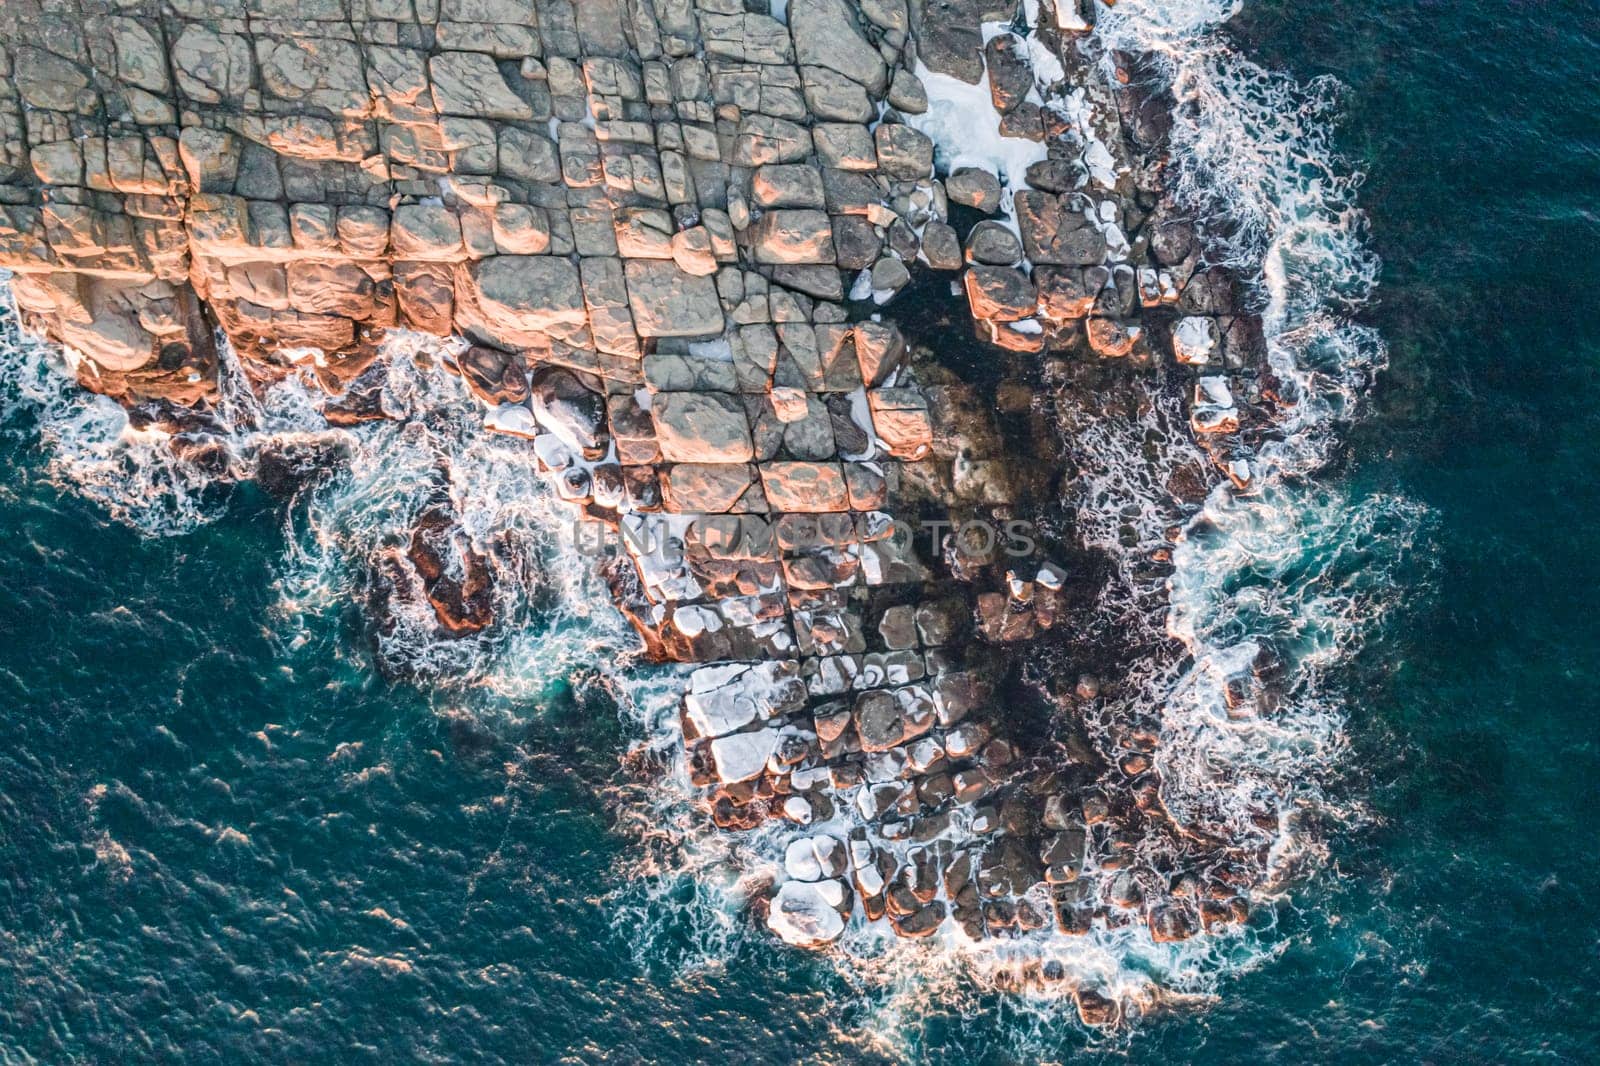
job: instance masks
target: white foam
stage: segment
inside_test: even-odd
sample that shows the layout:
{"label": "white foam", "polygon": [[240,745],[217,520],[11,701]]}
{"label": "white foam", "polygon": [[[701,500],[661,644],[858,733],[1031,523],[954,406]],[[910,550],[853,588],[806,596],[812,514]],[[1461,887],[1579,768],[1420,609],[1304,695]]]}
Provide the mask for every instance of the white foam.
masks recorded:
{"label": "white foam", "polygon": [[784,884],[772,902],[768,920],[769,927],[788,944],[803,947],[816,947],[831,943],[844,933],[845,923],[837,907],[844,897],[843,886],[835,881],[792,881]]}
{"label": "white foam", "polygon": [[126,410],[115,401],[78,387],[75,372],[87,366],[71,349],[62,349],[21,331],[6,272],[0,270],[0,423],[27,421],[49,454],[47,473],[57,485],[93,501],[113,519],[150,536],[180,536],[225,514],[229,486],[251,474],[250,453],[273,436],[313,433],[325,427],[299,376],[290,375],[257,400],[229,346],[221,344],[220,392],[215,419],[206,434],[220,448],[219,463],[201,462],[173,449],[171,434],[160,428],[135,429]]}
{"label": "white foam", "polygon": [[[1179,398],[1166,396],[1134,420],[1100,419],[1080,437],[1089,454],[1079,528],[1120,560],[1123,576],[1102,608],[1101,625],[1129,633],[1158,619],[1182,653],[1144,657],[1122,697],[1101,707],[1091,729],[1154,712],[1162,724],[1156,760],[1165,808],[1185,829],[1234,841],[1263,843],[1268,858],[1253,894],[1268,910],[1275,894],[1321,855],[1298,816],[1307,807],[1335,814],[1320,785],[1346,749],[1340,671],[1397,602],[1395,574],[1427,522],[1423,508],[1394,497],[1353,498],[1306,480],[1324,465],[1341,424],[1353,415],[1385,356],[1378,337],[1343,317],[1371,291],[1378,265],[1364,244],[1364,222],[1353,201],[1359,178],[1332,152],[1326,118],[1336,87],[1324,80],[1304,87],[1248,62],[1211,31],[1239,9],[1234,2],[1132,2],[1099,8],[1096,34],[1106,49],[1149,53],[1163,68],[1177,95],[1171,169],[1180,205],[1204,222],[1214,261],[1238,271],[1260,297],[1269,363],[1293,405],[1248,461],[1237,458],[1172,548],[1172,573],[1162,598],[1137,576],[1137,563],[1165,545],[1164,529],[1179,519],[1161,475],[1183,465],[1210,468],[1182,428]],[[1186,988],[1210,990],[1224,974],[1262,963],[1282,945],[1259,933],[1242,936],[1236,953],[1203,959]],[[1206,378],[1197,386],[1205,422],[1231,410],[1232,391],[1222,379]],[[1194,363],[1210,358],[1211,332],[1187,320],[1179,325],[1178,348]]]}
{"label": "white foam", "polygon": [[[1174,520],[1165,477],[1184,464],[1207,465],[1185,428],[1181,395],[1160,394],[1137,419],[1097,418],[1076,437],[1086,473],[1078,523],[1088,544],[1107,549],[1123,572],[1097,623],[1140,634],[1165,626],[1183,654],[1149,657],[1126,703],[1102,708],[1107,717],[1157,711],[1164,729],[1158,760],[1167,806],[1181,822],[1259,837],[1258,814],[1277,815],[1273,870],[1315,854],[1286,812],[1316,796],[1316,780],[1343,748],[1341,709],[1326,681],[1389,603],[1383,567],[1345,553],[1362,544],[1378,559],[1398,557],[1418,528],[1417,508],[1389,498],[1361,502],[1294,486],[1324,458],[1330,429],[1349,414],[1383,357],[1377,338],[1338,319],[1341,309],[1364,298],[1374,272],[1351,203],[1355,179],[1339,170],[1314,115],[1333,87],[1313,84],[1309,110],[1288,81],[1251,67],[1206,32],[1237,10],[1237,3],[1129,0],[1099,12],[1101,44],[1162,54],[1183,100],[1173,142],[1180,194],[1188,206],[1239,222],[1226,261],[1262,283],[1271,363],[1297,403],[1282,440],[1265,442],[1247,468],[1257,483],[1248,498],[1222,485],[1173,551],[1174,574],[1160,601],[1144,598],[1133,565],[1167,543],[1163,529]],[[407,371],[409,360],[391,359],[385,404],[435,416],[344,431],[356,447],[348,469],[311,494],[281,579],[281,623],[289,640],[310,639],[297,619],[341,609],[357,592],[358,565],[402,532],[443,459],[448,459],[447,491],[475,545],[489,550],[510,530],[508,566],[534,576],[508,586],[540,604],[500,603],[518,620],[497,643],[431,641],[402,624],[389,653],[411,655],[423,669],[455,670],[512,697],[531,694],[579,670],[600,669],[639,740],[633,755],[662,768],[618,807],[642,848],[636,868],[608,902],[630,941],[649,963],[706,965],[730,958],[750,925],[741,908],[776,879],[797,827],[773,821],[750,833],[712,832],[696,809],[676,712],[687,671],[612,664],[631,644],[589,564],[552,534],[569,517],[542,487],[525,442],[482,434],[483,413],[448,376]],[[853,915],[833,957],[871,998],[871,1022],[890,1034],[933,994],[959,1004],[974,971],[989,979],[1027,963],[1059,963],[1069,985],[1085,982],[1137,1010],[1167,996],[1211,994],[1223,976],[1273,954],[1269,911],[1264,928],[1159,945],[1141,923],[1067,939],[1049,932],[971,943],[949,922],[929,940],[911,943]],[[179,499],[155,525],[177,530],[214,516],[201,497],[211,482],[162,465],[170,451],[129,431],[120,407],[80,392],[31,348],[19,376],[71,480],[111,486],[130,455],[138,476],[108,505],[135,514],[152,495]],[[999,135],[986,79],[975,87],[918,67],[931,101],[928,114],[907,119],[935,140],[943,167],[980,166],[1006,178],[1005,205],[1045,146]],[[1275,716],[1239,714],[1227,691],[1267,647],[1285,658],[1291,703]],[[292,425],[320,402],[298,379],[258,408],[235,393],[236,426]],[[832,935],[820,894],[792,913]],[[1117,175],[1089,142],[1084,152],[1093,180],[1109,185]],[[1059,1024],[1058,1001],[1042,991],[1019,1000]],[[841,834],[852,812],[803,831]],[[665,957],[667,943],[690,945],[682,957]],[[851,399],[870,433],[863,393]]]}
{"label": "white foam", "polygon": [[987,71],[975,85],[930,70],[919,60],[914,72],[927,92],[929,106],[923,114],[906,116],[904,121],[933,140],[940,169],[947,173],[963,167],[978,167],[995,175],[1002,182],[1001,215],[1014,220],[1013,196],[1018,190],[1027,188],[1025,177],[1027,167],[1046,158],[1049,150],[1043,143],[1021,138],[1001,137],[999,130],[1001,116],[994,107]]}

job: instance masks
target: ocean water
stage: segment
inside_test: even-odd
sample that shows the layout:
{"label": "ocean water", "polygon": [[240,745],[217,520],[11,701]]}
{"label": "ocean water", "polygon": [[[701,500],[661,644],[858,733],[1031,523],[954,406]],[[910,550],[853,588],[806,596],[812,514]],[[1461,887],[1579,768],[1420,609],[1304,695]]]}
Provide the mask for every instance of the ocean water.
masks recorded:
{"label": "ocean water", "polygon": [[[829,1061],[1588,1062],[1600,1057],[1600,877],[1588,852],[1600,822],[1597,788],[1594,473],[1600,172],[1600,17],[1591,3],[1246,1],[1216,39],[1208,24],[1232,5],[1183,0],[1126,30],[1166,42],[1204,108],[1190,130],[1196,201],[1237,222],[1240,256],[1265,255],[1280,320],[1328,413],[1269,457],[1285,475],[1257,498],[1222,499],[1180,552],[1175,629],[1201,657],[1271,637],[1305,674],[1292,744],[1222,748],[1260,789],[1309,772],[1317,841],[1246,950],[1196,962],[1197,997],[1112,1034],[1085,1033],[1065,1005],[1017,1000],[931,965],[869,968],[782,950],[738,908],[737,864],[698,834],[655,768],[670,757],[657,726],[667,681],[628,665],[627,640],[548,539],[546,506],[512,453],[470,442],[453,403],[398,366],[391,391],[443,415],[392,439],[364,429],[355,453],[383,457],[306,491],[288,510],[249,483],[231,488],[137,454],[105,451],[119,414],[30,378],[2,399],[0,515],[0,952],[0,1061],[245,1061]],[[419,660],[363,622],[356,575],[441,453],[472,473],[446,488],[482,528],[510,529],[524,593],[505,601],[516,634]],[[239,414],[241,451],[259,434],[302,432],[304,398],[288,392]],[[1157,681],[1198,707],[1209,697],[1203,670]],[[1240,738],[1198,732],[1187,749],[1212,752]],[[1360,401],[1361,419],[1332,432],[1347,401]]]}

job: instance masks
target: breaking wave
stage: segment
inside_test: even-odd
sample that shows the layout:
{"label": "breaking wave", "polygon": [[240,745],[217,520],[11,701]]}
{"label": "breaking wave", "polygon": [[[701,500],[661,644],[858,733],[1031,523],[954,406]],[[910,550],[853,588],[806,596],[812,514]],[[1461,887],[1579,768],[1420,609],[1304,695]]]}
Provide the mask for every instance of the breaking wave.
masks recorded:
{"label": "breaking wave", "polygon": [[[1109,743],[1110,725],[1154,718],[1161,726],[1156,758],[1163,805],[1181,832],[1153,835],[1137,847],[1152,868],[1170,868],[1187,839],[1247,861],[1254,917],[1244,925],[1174,943],[1159,943],[1141,922],[1070,937],[1043,930],[1011,940],[901,939],[878,923],[853,923],[829,959],[846,1014],[893,1055],[914,1049],[932,1014],[961,1025],[980,1017],[1003,1022],[1005,1052],[1026,1057],[1053,1051],[1081,1024],[1054,989],[1083,984],[1120,1001],[1128,1018],[1164,1006],[1206,1003],[1234,976],[1263,965],[1287,946],[1276,934],[1278,908],[1325,856],[1326,825],[1359,818],[1360,809],[1334,788],[1346,752],[1345,711],[1354,657],[1427,580],[1420,545],[1432,521],[1424,506],[1396,495],[1362,494],[1324,474],[1387,357],[1381,338],[1352,317],[1371,295],[1379,270],[1356,199],[1361,177],[1332,147],[1339,86],[1328,79],[1300,85],[1237,54],[1221,31],[1238,2],[1125,2],[1099,11],[1098,45],[1151,55],[1177,100],[1171,137],[1173,190],[1181,206],[1200,221],[1211,266],[1227,266],[1244,280],[1263,322],[1271,391],[1280,399],[1275,422],[1245,428],[1248,486],[1223,482],[1195,506],[1175,501],[1170,479],[1185,467],[1203,471],[1214,463],[1192,436],[1176,381],[1154,391],[1137,409],[1084,422],[1069,443],[1082,468],[1077,525],[1088,543],[1111,554],[1118,571],[1102,601],[1098,626],[1147,646],[1121,685],[1087,712],[1090,734]],[[746,939],[739,912],[782,874],[784,849],[797,831],[777,823],[740,835],[709,832],[683,799],[691,793],[671,701],[659,694],[638,703],[646,756],[676,788],[655,792],[638,832],[653,845],[613,902],[642,959],[711,967],[752,951],[779,968],[791,957],[762,938]],[[1169,556],[1164,579],[1152,579],[1148,560],[1158,551]],[[1068,980],[1040,986],[1039,973]]]}
{"label": "breaking wave", "polygon": [[0,430],[37,437],[47,456],[47,474],[57,486],[92,500],[116,520],[151,536],[183,533],[214,520],[226,509],[226,492],[219,489],[216,469],[205,469],[175,454],[166,433],[137,428],[120,403],[78,387],[70,353],[22,330],[5,272],[0,271]]}
{"label": "breaking wave", "polygon": [[383,626],[353,622],[370,629],[378,662],[388,671],[450,687],[471,686],[508,700],[536,698],[574,674],[626,662],[638,644],[610,603],[591,560],[575,560],[564,542],[570,515],[539,476],[529,442],[483,431],[483,410],[454,375],[440,371],[437,360],[453,351],[451,343],[394,330],[367,375],[385,418],[344,427],[329,424],[328,398],[306,368],[254,391],[226,340],[220,339],[220,393],[215,412],[189,423],[140,425],[120,403],[78,387],[70,353],[20,330],[8,287],[0,289],[0,427],[38,439],[46,454],[45,473],[52,485],[91,500],[113,519],[147,536],[181,536],[224,516],[236,487],[247,480],[277,481],[289,504],[284,508],[285,548],[277,579],[276,630],[287,645],[322,639],[330,656],[350,656],[349,642],[316,621],[371,600],[386,557],[406,545],[420,513],[432,504],[446,506],[464,548],[482,555],[493,577],[494,626],[467,638],[441,638],[427,600],[392,596],[385,603]]}
{"label": "breaking wave", "polygon": [[[1381,338],[1349,317],[1371,294],[1378,272],[1355,201],[1360,177],[1332,150],[1330,122],[1339,87],[1328,79],[1300,85],[1235,53],[1219,29],[1241,6],[1227,0],[1130,0],[1099,11],[1099,45],[1154,55],[1177,100],[1171,139],[1175,196],[1202,220],[1213,260],[1253,282],[1284,419],[1248,432],[1250,487],[1218,486],[1192,515],[1173,505],[1166,474],[1207,460],[1189,436],[1176,394],[1157,395],[1145,410],[1087,425],[1074,446],[1084,457],[1079,529],[1123,569],[1104,608],[1107,626],[1137,621],[1171,649],[1142,661],[1116,697],[1094,711],[1100,721],[1157,716],[1162,801],[1178,825],[1199,836],[1263,842],[1257,903],[1267,903],[1321,854],[1308,812],[1339,813],[1323,786],[1344,752],[1343,680],[1354,652],[1381,630],[1428,516],[1416,503],[1390,496],[1359,497],[1315,481],[1386,358]],[[378,556],[400,544],[423,505],[446,498],[465,538],[495,569],[497,627],[480,638],[435,640],[425,605],[403,605],[377,641],[381,659],[419,675],[484,686],[509,699],[533,698],[578,670],[601,676],[642,739],[627,758],[642,768],[614,805],[642,847],[607,904],[646,965],[715,966],[746,950],[790,959],[763,936],[749,943],[747,907],[779,874],[789,829],[775,824],[748,834],[711,833],[695,810],[676,717],[680,671],[631,669],[633,643],[588,560],[578,560],[558,532],[567,515],[538,476],[525,442],[482,432],[482,411],[456,379],[425,366],[440,343],[402,335],[387,343],[380,366],[386,421],[330,429],[315,385],[293,374],[254,397],[235,363],[224,363],[224,470],[175,453],[165,432],[137,428],[117,403],[76,388],[66,355],[17,332],[14,307],[0,306],[0,426],[28,411],[50,453],[49,474],[146,535],[189,532],[226,512],[229,485],[250,475],[262,451],[291,442],[339,450],[341,459],[294,494],[277,619],[286,641],[318,640],[309,621],[362,599]],[[1058,999],[1021,980],[1024,969],[1049,966],[1139,1008],[1215,995],[1224,979],[1275,954],[1270,906],[1249,927],[1177,943],[1157,943],[1141,923],[1070,938],[1043,932],[1004,942],[902,941],[877,925],[855,925],[834,955],[836,975],[866,1027],[903,1046],[929,1011],[1005,1013],[1019,1048],[1042,1046],[1076,1025]],[[1142,579],[1137,563],[1162,546],[1172,551],[1166,585]],[[1016,986],[1018,995],[996,1002],[993,988]]]}
{"label": "breaking wave", "polygon": [[389,336],[373,369],[386,418],[338,431],[339,459],[302,491],[299,505],[288,508],[286,563],[279,580],[281,629],[301,640],[315,630],[308,620],[368,597],[387,557],[407,541],[419,515],[433,505],[447,508],[456,537],[483,559],[492,576],[494,624],[478,634],[446,640],[436,637],[434,612],[424,599],[388,599],[376,638],[380,660],[392,668],[445,685],[473,685],[509,700],[536,699],[570,675],[604,663],[634,645],[589,560],[571,559],[566,527],[572,516],[539,475],[531,444],[520,438],[485,432],[483,409],[457,378],[436,365],[454,346],[431,337],[395,332]]}
{"label": "breaking wave", "polygon": [[[1366,221],[1355,200],[1362,178],[1333,148],[1332,122],[1340,88],[1331,78],[1300,85],[1237,54],[1219,28],[1242,7],[1238,0],[1181,0],[1102,7],[1096,33],[1104,48],[1147,54],[1175,98],[1169,179],[1176,200],[1201,224],[1209,265],[1229,267],[1246,282],[1263,321],[1271,388],[1281,399],[1276,422],[1243,432],[1252,477],[1244,489],[1223,481],[1192,514],[1175,504],[1159,472],[1207,460],[1181,427],[1181,409],[1169,396],[1130,418],[1105,420],[1079,442],[1088,454],[1080,522],[1091,542],[1111,552],[1122,568],[1102,611],[1106,624],[1160,626],[1172,652],[1143,659],[1120,697],[1100,712],[1105,721],[1154,715],[1162,725],[1156,759],[1164,808],[1186,834],[1260,848],[1254,901],[1271,905],[1294,879],[1314,870],[1324,851],[1319,823],[1352,815],[1328,789],[1345,749],[1345,702],[1352,660],[1421,581],[1416,548],[1430,524],[1425,507],[1399,496],[1367,495],[1319,480],[1387,357],[1377,333],[1351,319],[1376,286],[1380,263],[1365,243]],[[1251,946],[1196,977],[1192,987],[1210,992],[1228,975],[1276,954],[1266,921],[1245,935]],[[1170,547],[1170,574],[1159,598],[1137,577],[1137,563],[1161,547]]]}

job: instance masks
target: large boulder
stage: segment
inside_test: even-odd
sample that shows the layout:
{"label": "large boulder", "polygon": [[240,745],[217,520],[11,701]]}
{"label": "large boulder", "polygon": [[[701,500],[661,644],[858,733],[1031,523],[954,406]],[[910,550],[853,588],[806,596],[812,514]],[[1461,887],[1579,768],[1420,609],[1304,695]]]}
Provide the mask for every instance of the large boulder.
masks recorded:
{"label": "large boulder", "polygon": [[843,75],[863,85],[875,95],[881,95],[888,85],[888,72],[882,56],[867,40],[856,23],[852,9],[844,0],[791,0],[788,9],[789,28],[794,40],[797,61],[802,66],[823,67]]}
{"label": "large boulder", "polygon": [[756,260],[761,263],[777,265],[788,264],[832,264],[835,260],[833,233],[829,217],[824,211],[806,210],[772,210],[765,213],[752,229],[753,248]]}
{"label": "large boulder", "polygon": [[552,183],[560,180],[561,172],[559,153],[554,142],[542,134],[507,125],[499,131],[496,149],[496,158],[499,172],[508,177],[533,184]]}
{"label": "large boulder", "polygon": [[819,948],[836,941],[843,933],[845,928],[843,913],[850,903],[850,891],[840,880],[811,881],[786,881],[772,902],[767,919],[769,928],[787,943],[798,947]]}
{"label": "large boulder", "polygon": [[502,119],[530,119],[534,116],[531,106],[512,92],[490,56],[476,52],[445,52],[431,58],[429,62],[434,104],[440,114]]}
{"label": "large boulder", "polygon": [[1033,86],[1033,71],[1020,49],[1018,39],[1010,34],[1001,34],[989,39],[984,49],[992,99],[995,109],[1002,114],[1012,111],[1022,103]]}
{"label": "large boulder", "polygon": [[136,289],[113,281],[86,278],[80,288],[83,301],[81,306],[58,320],[62,341],[89,358],[100,369],[119,372],[134,370],[152,362],[157,356],[158,341],[142,324],[139,312],[144,301]]}
{"label": "large boulder", "polygon": [[1174,354],[1178,362],[1190,365],[1206,365],[1219,342],[1219,330],[1215,319],[1201,316],[1187,316],[1179,320],[1173,331]]}
{"label": "large boulder", "polygon": [[1063,197],[1036,191],[1022,191],[1015,196],[1015,203],[1019,227],[1028,258],[1036,264],[1089,266],[1103,263],[1108,249],[1104,234],[1080,212],[1069,209]]}
{"label": "large boulder", "polygon": [[817,168],[808,164],[771,164],[757,169],[752,177],[752,197],[755,205],[763,209],[778,208],[807,208],[818,209],[826,207],[823,180]]}
{"label": "large boulder", "polygon": [[966,290],[973,315],[978,318],[999,321],[1016,321],[1033,316],[1037,310],[1037,297],[1033,283],[1026,274],[1012,267],[976,265],[970,268],[965,275]]}
{"label": "large boulder", "polygon": [[822,67],[805,67],[803,71],[804,96],[808,109],[818,119],[849,122],[868,122],[876,117],[876,110],[863,87],[845,76]]}
{"label": "large boulder", "polygon": [[705,39],[707,55],[750,63],[771,65],[792,63],[793,55],[789,34],[782,22],[769,15],[754,13],[719,14],[702,7],[697,16],[700,30]]}
{"label": "large boulder", "polygon": [[927,402],[919,390],[910,388],[880,388],[868,390],[868,404],[875,434],[893,457],[912,461],[924,458],[932,443],[932,431]]}
{"label": "large boulder", "polygon": [[733,784],[755,778],[762,774],[780,738],[776,730],[766,729],[729,734],[716,738],[711,743],[712,762],[720,781],[726,784]]}
{"label": "large boulder", "polygon": [[472,544],[468,535],[447,507],[440,505],[428,509],[418,518],[406,556],[419,578],[442,634],[451,637],[462,637],[482,630],[494,621],[493,578],[487,560]]}
{"label": "large boulder", "polygon": [[392,218],[390,237],[397,257],[408,260],[448,260],[464,255],[460,222],[454,212],[440,204],[407,204],[397,208]]}
{"label": "large boulder", "polygon": [[563,367],[543,366],[533,374],[530,385],[534,413],[540,425],[570,447],[593,455],[605,446],[605,401],[601,395],[587,388],[574,372]]}
{"label": "large boulder", "polygon": [[842,876],[848,869],[848,858],[844,847],[838,839],[827,835],[819,835],[811,837],[804,837],[791,841],[786,848],[784,865],[786,874],[793,880],[814,882]]}
{"label": "large boulder", "polygon": [[853,712],[857,732],[864,750],[870,752],[886,751],[905,740],[906,730],[899,703],[889,691],[873,690],[861,694],[855,701]]}
{"label": "large boulder", "polygon": [[879,167],[883,173],[894,178],[913,180],[927,178],[933,171],[934,145],[928,136],[910,126],[897,123],[883,123],[873,132]]}
{"label": "large boulder", "polygon": [[624,265],[629,304],[638,335],[645,338],[656,337],[705,336],[722,333],[724,319],[715,283],[711,277],[688,274],[670,260],[631,260]]}
{"label": "large boulder", "polygon": [[919,58],[931,71],[955,77],[970,84],[977,84],[984,73],[982,23],[987,21],[1008,20],[1014,16],[1015,5],[1005,0],[924,0],[911,4],[911,21]]}
{"label": "large boulder", "polygon": [[968,235],[967,252],[972,261],[981,264],[1008,266],[1018,263],[1022,259],[1023,250],[1018,237],[1007,227],[998,221],[984,221],[975,225]]}
{"label": "large boulder", "polygon": [[769,502],[776,511],[803,513],[848,510],[848,498],[842,468],[836,463],[789,461],[765,463],[761,468],[762,483]]}
{"label": "large boulder", "polygon": [[924,226],[922,254],[931,268],[938,270],[958,270],[963,263],[960,242],[954,229],[945,223],[931,221]]}
{"label": "large boulder", "polygon": [[[178,85],[185,95],[198,102],[211,104],[239,99],[250,89],[254,79],[254,58],[248,41],[240,35],[213,31],[198,23],[189,23],[172,44],[172,63]],[[21,89],[21,75],[19,70],[18,81]]]}
{"label": "large boulder", "polygon": [[663,480],[664,497],[668,510],[680,513],[715,514],[749,509],[754,478],[753,469],[747,464],[715,464],[681,463],[666,469]]}
{"label": "large boulder", "polygon": [[1002,191],[998,178],[987,170],[975,167],[962,167],[951,173],[944,182],[949,200],[991,214],[999,209]]}
{"label": "large boulder", "polygon": [[468,273],[481,320],[474,323],[480,331],[505,342],[506,347],[546,347],[551,331],[564,332],[585,324],[586,315],[578,271],[567,259],[545,256],[503,256],[493,256],[473,264]]}
{"label": "large boulder", "polygon": [[756,167],[773,163],[792,163],[804,161],[811,153],[813,146],[812,135],[807,128],[789,120],[757,113],[744,116],[740,123],[734,145],[734,165]]}
{"label": "large boulder", "polygon": [[1097,294],[1086,281],[1085,270],[1075,267],[1054,267],[1042,266],[1035,269],[1034,278],[1037,284],[1040,311],[1046,317],[1057,322],[1082,318],[1088,315],[1095,302]]}
{"label": "large boulder", "polygon": [[662,456],[671,462],[712,463],[736,463],[749,461],[753,456],[753,444],[744,407],[735,396],[723,393],[661,392],[654,396],[650,410]]}
{"label": "large boulder", "polygon": [[529,398],[530,392],[525,363],[521,355],[483,346],[472,346],[458,360],[463,379],[471,392],[483,402],[492,405],[524,403]]}

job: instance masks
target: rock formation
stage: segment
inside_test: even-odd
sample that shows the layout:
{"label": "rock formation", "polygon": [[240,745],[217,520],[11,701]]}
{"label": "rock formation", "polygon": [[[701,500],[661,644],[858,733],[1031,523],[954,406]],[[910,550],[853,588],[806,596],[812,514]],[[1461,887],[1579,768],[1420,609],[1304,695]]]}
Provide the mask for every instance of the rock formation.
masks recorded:
{"label": "rock formation", "polygon": [[[1011,22],[1023,4],[961,0],[788,0],[786,22],[757,0],[8,0],[0,10],[0,259],[28,325],[74,350],[81,383],[132,405],[154,400],[203,410],[216,401],[219,330],[258,383],[309,367],[330,395],[355,396],[387,330],[463,336],[472,344],[451,367],[485,406],[487,429],[521,435],[574,511],[625,530],[628,551],[608,572],[616,600],[657,658],[699,662],[683,700],[683,740],[709,819],[732,831],[780,820],[796,827],[768,922],[786,941],[815,946],[840,937],[849,916],[888,921],[903,936],[1016,937],[1140,921],[1165,941],[1240,919],[1248,886],[1220,847],[1197,850],[1188,869],[1159,870],[1132,860],[1138,835],[1163,832],[1153,728],[1132,728],[1117,752],[1054,742],[1022,726],[1016,648],[1069,644],[1075,580],[1070,544],[1039,542],[1054,554],[1011,558],[994,530],[1052,507],[1051,432],[1027,400],[1045,362],[1115,368],[1125,383],[1154,368],[1191,378],[1193,430],[1211,442],[1219,476],[1248,481],[1248,460],[1233,447],[1260,357],[1260,327],[1161,190],[1164,99],[1141,90],[1137,58],[1096,55],[1077,16],[1041,0],[1035,27]],[[447,631],[490,625],[482,566],[430,509],[405,551]],[[993,376],[971,381],[938,366],[890,301],[917,278],[959,285]],[[952,167],[932,115],[957,82],[990,109],[967,116],[1018,165]],[[1077,992],[1085,1019],[1110,1021],[1116,1006],[1087,987]]]}

